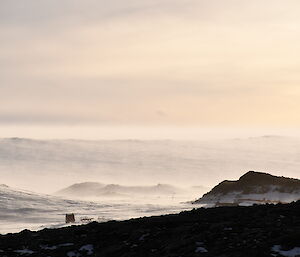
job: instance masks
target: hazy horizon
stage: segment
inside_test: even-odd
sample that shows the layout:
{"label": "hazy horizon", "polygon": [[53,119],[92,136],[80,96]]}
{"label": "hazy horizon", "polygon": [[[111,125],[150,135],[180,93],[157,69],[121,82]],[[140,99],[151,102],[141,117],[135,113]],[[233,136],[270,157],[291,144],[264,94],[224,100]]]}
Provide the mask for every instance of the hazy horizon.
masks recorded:
{"label": "hazy horizon", "polygon": [[88,126],[84,125],[60,126],[14,125],[6,125],[1,127],[1,133],[0,138],[22,138],[46,140],[50,139],[101,140],[183,140],[196,141],[211,140],[245,138],[271,136],[293,137],[298,138],[300,137],[300,130],[293,128],[273,128],[267,127],[263,128],[251,127],[246,128],[236,127],[191,127],[157,126],[102,126]]}
{"label": "hazy horizon", "polygon": [[2,183],[39,192],[51,193],[74,183],[91,181],[109,184],[138,185],[170,184],[181,187],[199,186],[212,187],[226,179],[237,179],[249,170],[268,172],[275,175],[299,178],[299,163],[298,158],[300,146],[300,138],[266,136],[264,137],[254,137],[242,139],[227,139],[194,141],[162,140],[100,140],[96,141],[68,140],[15,140],[14,138],[0,139],[0,171],[2,175]]}

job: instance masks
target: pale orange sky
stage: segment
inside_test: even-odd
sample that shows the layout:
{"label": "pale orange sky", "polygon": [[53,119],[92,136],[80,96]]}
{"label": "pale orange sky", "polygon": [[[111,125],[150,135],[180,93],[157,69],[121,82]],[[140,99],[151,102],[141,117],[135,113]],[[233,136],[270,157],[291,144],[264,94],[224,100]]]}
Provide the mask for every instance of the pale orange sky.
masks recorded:
{"label": "pale orange sky", "polygon": [[209,0],[138,0],[87,1],[71,0],[29,0],[25,1],[1,0],[0,6],[0,124],[2,128],[12,126],[66,126],[70,125],[91,126],[127,126],[232,127],[279,127],[297,129],[300,125],[299,113],[300,109],[300,1],[296,0]]}

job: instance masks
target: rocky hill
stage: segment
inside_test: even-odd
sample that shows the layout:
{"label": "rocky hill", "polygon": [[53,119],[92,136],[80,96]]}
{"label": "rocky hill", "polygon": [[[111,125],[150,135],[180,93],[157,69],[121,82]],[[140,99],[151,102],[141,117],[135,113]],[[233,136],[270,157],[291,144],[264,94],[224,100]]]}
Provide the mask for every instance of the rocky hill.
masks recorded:
{"label": "rocky hill", "polygon": [[195,256],[214,257],[258,257],[283,256],[295,257],[300,255],[300,201],[289,204],[281,204],[275,205],[271,204],[246,207],[242,206],[236,207],[203,208],[178,214],[134,219],[120,222],[114,221],[103,223],[94,222],[86,225],[55,229],[46,229],[35,232],[25,230],[17,234],[0,235],[0,256],[14,257],[18,256],[45,257],[49,256],[54,257],[83,257],[87,256],[110,257],[173,257],[186,256],[191,257]]}
{"label": "rocky hill", "polygon": [[266,173],[249,171],[236,181],[230,181],[226,180],[220,183],[209,192],[205,194],[199,199],[194,202],[194,203],[222,205],[229,204],[242,204],[265,203],[275,203],[282,202],[286,203],[300,199],[300,180],[291,178],[274,176]]}

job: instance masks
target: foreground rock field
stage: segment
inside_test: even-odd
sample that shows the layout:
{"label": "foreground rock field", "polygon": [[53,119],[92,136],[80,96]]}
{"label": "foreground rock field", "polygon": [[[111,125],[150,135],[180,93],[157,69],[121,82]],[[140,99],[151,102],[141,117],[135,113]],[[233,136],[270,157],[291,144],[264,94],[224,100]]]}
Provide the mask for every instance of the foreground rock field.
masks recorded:
{"label": "foreground rock field", "polygon": [[113,221],[102,223],[95,222],[85,225],[56,229],[46,229],[36,232],[26,230],[16,234],[0,235],[0,257],[20,256],[41,257],[60,257],[64,256],[69,257],[94,256],[109,257],[132,257],[137,256],[141,257],[154,256],[161,257],[165,256],[172,257],[202,256],[213,257],[227,257],[231,256],[248,257],[283,256],[300,256],[300,201],[289,204],[272,204],[247,207],[222,207],[206,209],[202,208],[178,214],[128,220],[119,222]]}

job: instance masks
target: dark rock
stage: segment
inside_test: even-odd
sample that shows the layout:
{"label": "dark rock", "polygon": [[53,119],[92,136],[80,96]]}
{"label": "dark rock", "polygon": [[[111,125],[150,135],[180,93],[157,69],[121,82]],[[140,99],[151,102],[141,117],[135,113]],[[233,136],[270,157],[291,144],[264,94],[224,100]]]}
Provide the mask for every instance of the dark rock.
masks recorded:
{"label": "dark rock", "polygon": [[[250,171],[240,177],[238,181],[232,181],[226,180],[222,182],[216,186],[209,192],[205,194],[199,199],[192,203],[212,203],[218,206],[230,206],[237,205],[245,201],[253,201],[253,203],[280,203],[281,200],[286,203],[292,201],[291,199],[298,200],[300,199],[300,180],[298,179],[274,176],[267,173]],[[278,199],[268,199],[268,192],[270,196],[273,193],[279,194]],[[250,199],[252,194],[258,195],[262,195],[261,199]],[[231,196],[232,200],[228,200]]]}
{"label": "dark rock", "polygon": [[[279,244],[283,250],[289,250],[300,246],[300,201],[289,204],[270,205],[260,205],[248,207],[222,207],[207,209],[202,208],[177,214],[135,219],[118,222],[114,221],[103,223],[93,222],[89,224],[56,229],[46,229],[36,232],[25,230],[17,234],[0,235],[0,256],[12,257],[17,256],[44,257],[72,256],[131,257],[148,257],[180,256],[235,257],[272,256],[272,247]],[[276,252],[274,256],[280,256]]]}

